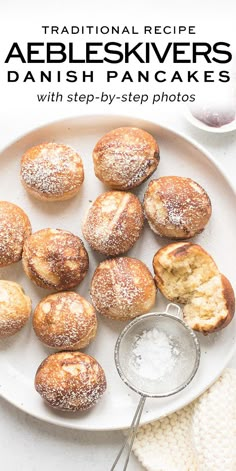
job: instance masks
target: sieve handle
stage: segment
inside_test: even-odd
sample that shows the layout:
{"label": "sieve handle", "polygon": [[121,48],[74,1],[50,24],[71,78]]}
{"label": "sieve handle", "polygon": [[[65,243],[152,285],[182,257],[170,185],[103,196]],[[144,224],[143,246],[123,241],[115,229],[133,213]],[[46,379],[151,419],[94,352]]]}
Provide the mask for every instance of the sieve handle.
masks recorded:
{"label": "sieve handle", "polygon": [[138,406],[134,415],[133,420],[131,424],[129,433],[124,442],[110,470],[110,471],[114,471],[118,462],[121,457],[123,452],[125,449],[126,445],[128,445],[126,459],[124,464],[123,471],[126,471],[129,461],[132,449],[132,448],[136,434],[140,421],[144,405],[146,398],[146,396],[141,396]]}
{"label": "sieve handle", "polygon": [[183,320],[183,317],[182,310],[177,304],[173,303],[169,303],[166,308],[165,314],[170,314],[182,320]]}

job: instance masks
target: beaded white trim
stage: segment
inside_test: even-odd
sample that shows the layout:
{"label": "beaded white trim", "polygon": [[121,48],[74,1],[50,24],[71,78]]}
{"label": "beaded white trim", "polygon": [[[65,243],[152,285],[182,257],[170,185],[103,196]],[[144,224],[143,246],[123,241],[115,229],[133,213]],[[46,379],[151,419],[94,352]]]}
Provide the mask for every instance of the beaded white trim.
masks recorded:
{"label": "beaded white trim", "polygon": [[140,427],[133,448],[135,454],[146,470],[151,471],[236,471],[236,369],[226,369],[218,380],[199,398],[181,410],[155,422]]}

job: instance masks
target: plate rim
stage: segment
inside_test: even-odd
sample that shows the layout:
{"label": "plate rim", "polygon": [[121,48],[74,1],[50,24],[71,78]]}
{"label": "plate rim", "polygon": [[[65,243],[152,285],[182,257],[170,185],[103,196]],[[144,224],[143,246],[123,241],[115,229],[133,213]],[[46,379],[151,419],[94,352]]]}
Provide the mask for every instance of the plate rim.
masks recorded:
{"label": "plate rim", "polygon": [[[156,120],[145,119],[137,117],[132,114],[122,115],[124,114],[107,113],[101,114],[94,113],[96,114],[82,114],[75,116],[71,116],[49,121],[41,125],[36,126],[21,134],[6,145],[0,148],[0,154],[3,154],[10,147],[17,144],[20,141],[30,135],[52,126],[65,122],[75,122],[78,120],[86,120],[90,121],[113,118],[119,120],[133,120],[140,123],[140,126],[155,126],[180,138],[192,146],[203,154],[203,157],[210,161],[224,178],[228,186],[236,199],[236,190],[233,185],[223,167],[204,146],[200,144],[194,139],[185,135],[183,132],[176,131],[171,127],[161,124]],[[111,424],[109,427],[99,427],[82,425],[78,422],[72,423],[67,423],[58,416],[45,417],[40,415],[37,411],[33,411],[28,407],[17,402],[13,399],[8,397],[4,392],[4,388],[0,388],[0,396],[15,407],[25,413],[48,424],[56,425],[67,429],[103,432],[106,431],[123,430],[129,426],[123,427]],[[185,401],[181,408],[185,407],[201,395],[219,378],[236,351],[236,342],[230,349],[220,370],[206,386],[202,390],[200,394],[193,395],[190,400]],[[181,409],[173,407],[167,413],[155,418],[143,420],[141,425],[144,425],[160,419],[166,415],[169,415]]]}

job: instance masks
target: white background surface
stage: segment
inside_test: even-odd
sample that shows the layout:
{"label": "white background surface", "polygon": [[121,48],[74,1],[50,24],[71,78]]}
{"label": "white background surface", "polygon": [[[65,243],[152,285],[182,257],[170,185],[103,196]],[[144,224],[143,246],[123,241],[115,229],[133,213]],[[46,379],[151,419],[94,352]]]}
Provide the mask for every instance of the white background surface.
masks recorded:
{"label": "white background surface", "polygon": [[[73,469],[95,471],[108,471],[123,439],[121,432],[92,432],[72,431],[55,427],[44,423],[28,416],[0,398],[0,429],[1,469],[5,471],[42,471]],[[189,24],[193,24],[199,18],[213,18],[221,24],[220,32],[224,26],[229,32],[234,20],[234,1],[221,1],[197,2],[191,5],[191,12],[186,10],[187,1],[178,2],[178,11],[173,11],[171,0],[165,0],[165,7],[158,8],[158,2],[146,1],[142,12],[137,9],[137,2],[121,2],[114,4],[104,1],[96,6],[89,0],[84,4],[78,1],[75,12],[75,2],[65,2],[68,8],[62,12],[60,4],[52,1],[54,8],[47,2],[41,1],[38,10],[33,2],[8,0],[7,5],[1,0],[1,36],[8,45],[22,36],[31,39],[34,30],[41,24],[57,24],[59,17],[61,23],[74,24],[108,24],[116,18],[116,23],[125,24],[125,18],[131,25],[154,17],[152,23],[157,24],[156,18],[158,13],[158,24],[177,23],[177,16],[183,21],[187,19]],[[136,105],[116,106],[111,108],[94,105],[87,106],[74,104],[64,106],[60,104],[36,105],[32,98],[32,86],[23,85],[15,87],[4,86],[2,80],[0,91],[1,108],[0,123],[0,147],[2,148],[23,133],[39,125],[62,118],[82,114],[106,113],[135,115],[164,124],[195,139],[207,149],[219,161],[233,183],[236,184],[236,132],[220,135],[208,134],[194,128],[184,120],[180,105],[177,109],[173,106],[142,106]],[[142,469],[132,457],[129,471],[138,471]],[[225,233],[228,228],[222,228],[222,248],[227,249],[225,243]],[[236,356],[231,365],[236,367]],[[208,11],[202,9],[204,4]],[[220,38],[224,37],[223,31]]]}

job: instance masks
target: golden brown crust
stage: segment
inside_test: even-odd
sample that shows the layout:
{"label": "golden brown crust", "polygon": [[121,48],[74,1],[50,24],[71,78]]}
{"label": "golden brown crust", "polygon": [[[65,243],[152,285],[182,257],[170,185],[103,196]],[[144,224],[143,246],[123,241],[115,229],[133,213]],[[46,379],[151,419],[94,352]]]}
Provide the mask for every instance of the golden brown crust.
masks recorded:
{"label": "golden brown crust", "polygon": [[174,176],[165,176],[150,182],[144,196],[144,208],[147,219],[152,230],[160,236],[175,239],[189,239],[202,232],[209,220],[212,211],[210,199],[205,190],[197,183],[189,178]]}
{"label": "golden brown crust", "polygon": [[215,332],[220,330],[224,328],[230,323],[233,318],[235,311],[235,298],[234,291],[230,282],[223,274],[221,274],[222,286],[223,295],[225,300],[227,312],[227,316],[225,318],[222,322],[215,326],[214,330],[211,332]]}
{"label": "golden brown crust", "polygon": [[103,262],[96,269],[92,279],[90,295],[94,306],[97,311],[106,317],[119,320],[128,320],[147,312],[154,306],[156,295],[156,290],[152,275],[144,263],[136,259],[128,257],[118,257],[120,258],[110,259]]}
{"label": "golden brown crust", "polygon": [[48,356],[41,364],[36,372],[35,381],[35,386],[36,390],[51,407],[64,411],[82,411],[94,406],[106,390],[106,380],[104,371],[98,362],[91,356],[78,352],[60,352]]}
{"label": "golden brown crust", "polygon": [[88,254],[81,239],[75,235],[68,231],[57,229],[51,229],[47,228],[36,232],[27,239],[24,247],[22,260],[24,269],[27,276],[37,285],[43,288],[49,289],[53,289],[57,291],[67,290],[76,286],[83,280],[88,270],[89,263]]}
{"label": "golden brown crust", "polygon": [[29,297],[25,295],[23,288],[18,284],[14,282],[5,280],[0,280],[0,338],[7,337],[13,335],[19,331],[25,324],[28,320],[30,316],[31,312],[31,301]]}
{"label": "golden brown crust", "polygon": [[33,328],[38,338],[47,346],[64,350],[74,350],[86,347],[95,336],[97,329],[97,320],[95,311],[93,307],[85,298],[74,292],[60,292],[48,296],[41,300],[35,309],[33,317]]}
{"label": "golden brown crust", "polygon": [[21,208],[14,204],[6,201],[0,201],[0,267],[3,267],[19,261],[22,256],[23,247],[24,243],[27,238],[31,233],[31,225],[28,217],[24,211]]}
{"label": "golden brown crust", "polygon": [[157,143],[153,137],[144,130],[132,127],[122,127],[109,132],[98,141],[93,152],[93,156],[95,175],[104,183],[114,189],[125,190],[133,188],[139,185],[152,175],[159,163],[159,148]]}
{"label": "golden brown crust", "polygon": [[138,198],[131,193],[118,191],[112,191],[101,194],[96,200],[90,208],[83,224],[83,235],[93,250],[95,250],[103,254],[112,256],[121,254],[127,251],[133,246],[140,236],[144,221],[142,206]]}
{"label": "golden brown crust", "polygon": [[84,173],[82,160],[79,154],[72,148],[63,144],[49,143],[43,143],[27,150],[23,156],[21,162],[21,176],[23,185],[30,194],[40,200],[53,201],[60,201],[69,199],[77,194],[84,180]]}

